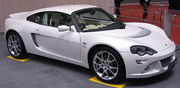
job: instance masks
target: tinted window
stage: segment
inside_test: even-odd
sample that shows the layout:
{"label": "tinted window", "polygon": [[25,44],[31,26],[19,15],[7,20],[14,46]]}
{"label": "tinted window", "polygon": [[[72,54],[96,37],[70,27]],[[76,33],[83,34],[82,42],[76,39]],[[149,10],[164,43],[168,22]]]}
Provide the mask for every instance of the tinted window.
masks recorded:
{"label": "tinted window", "polygon": [[28,17],[27,16],[27,20],[35,23],[41,24],[42,23],[42,19],[43,13],[39,13],[32,15]]}

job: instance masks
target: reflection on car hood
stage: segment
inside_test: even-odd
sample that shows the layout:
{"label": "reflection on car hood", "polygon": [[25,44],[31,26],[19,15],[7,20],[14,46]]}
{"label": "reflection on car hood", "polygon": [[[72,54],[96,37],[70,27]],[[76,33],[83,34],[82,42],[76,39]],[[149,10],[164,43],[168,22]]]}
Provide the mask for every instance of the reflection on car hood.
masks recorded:
{"label": "reflection on car hood", "polygon": [[142,27],[138,27],[131,25],[126,25],[125,29],[117,29],[102,31],[97,32],[94,34],[98,33],[96,34],[101,35],[112,37],[117,37],[132,38],[138,38],[147,36],[151,34],[151,31],[147,29]]}
{"label": "reflection on car hood", "polygon": [[138,38],[147,36],[151,34],[151,31],[147,29],[142,27],[137,27],[141,29],[142,30],[138,33],[131,36],[128,37],[134,38]]}

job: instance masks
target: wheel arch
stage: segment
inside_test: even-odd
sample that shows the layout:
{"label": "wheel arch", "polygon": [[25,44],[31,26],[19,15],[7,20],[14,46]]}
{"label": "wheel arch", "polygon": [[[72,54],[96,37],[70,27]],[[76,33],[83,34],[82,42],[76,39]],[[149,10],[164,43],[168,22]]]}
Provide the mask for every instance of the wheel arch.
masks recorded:
{"label": "wheel arch", "polygon": [[13,29],[9,29],[6,33],[5,36],[7,40],[8,33],[9,34],[13,32],[16,33],[20,36],[21,36],[18,32]]}

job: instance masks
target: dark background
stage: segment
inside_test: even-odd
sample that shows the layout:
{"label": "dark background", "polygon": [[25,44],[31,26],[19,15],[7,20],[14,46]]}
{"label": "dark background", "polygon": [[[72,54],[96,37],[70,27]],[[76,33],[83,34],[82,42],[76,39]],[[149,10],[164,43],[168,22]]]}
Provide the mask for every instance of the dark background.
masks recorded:
{"label": "dark background", "polygon": [[[139,3],[139,0],[124,0],[123,3]],[[151,2],[155,2],[166,1],[168,2],[168,0],[151,0]]]}

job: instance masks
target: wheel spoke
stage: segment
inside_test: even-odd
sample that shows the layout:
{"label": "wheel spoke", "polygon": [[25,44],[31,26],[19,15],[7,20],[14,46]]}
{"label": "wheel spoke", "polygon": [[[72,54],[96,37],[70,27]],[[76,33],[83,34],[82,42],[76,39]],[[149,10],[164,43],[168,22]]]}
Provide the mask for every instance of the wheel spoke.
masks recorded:
{"label": "wheel spoke", "polygon": [[102,65],[98,63],[94,62],[93,63],[95,67],[95,70],[98,71],[101,69],[102,69]]}
{"label": "wheel spoke", "polygon": [[20,43],[19,45],[18,43],[17,47],[21,47]]}
{"label": "wheel spoke", "polygon": [[8,43],[11,44],[12,44],[12,40],[10,39],[8,39]]}
{"label": "wheel spoke", "polygon": [[106,77],[104,76],[105,74],[105,72],[103,68],[102,77]]}
{"label": "wheel spoke", "polygon": [[100,62],[104,61],[97,55],[94,57],[97,58]]}
{"label": "wheel spoke", "polygon": [[16,36],[15,41],[16,45],[17,44],[21,42],[19,40]]}
{"label": "wheel spoke", "polygon": [[115,74],[110,68],[109,71],[113,74],[111,75],[115,76]]}
{"label": "wheel spoke", "polygon": [[12,34],[11,40],[12,38],[12,42],[14,42],[14,36]]}
{"label": "wheel spoke", "polygon": [[119,68],[115,67],[109,66],[110,69],[117,69]]}
{"label": "wheel spoke", "polygon": [[16,48],[14,48],[15,55],[18,55],[18,52]]}
{"label": "wheel spoke", "polygon": [[9,40],[12,42],[14,42],[12,38],[12,36],[10,36]]}
{"label": "wheel spoke", "polygon": [[12,51],[13,47],[10,45],[8,45],[9,50]]}
{"label": "wheel spoke", "polygon": [[109,75],[106,69],[105,73],[107,77],[107,79],[110,79]]}
{"label": "wheel spoke", "polygon": [[95,70],[98,71],[103,68],[101,67],[100,67]]}
{"label": "wheel spoke", "polygon": [[117,60],[114,59],[112,60],[107,61],[109,62],[109,64]]}
{"label": "wheel spoke", "polygon": [[101,51],[101,59],[104,61],[103,51],[102,53]]}
{"label": "wheel spoke", "polygon": [[18,47],[16,47],[17,51],[21,52],[21,49]]}

